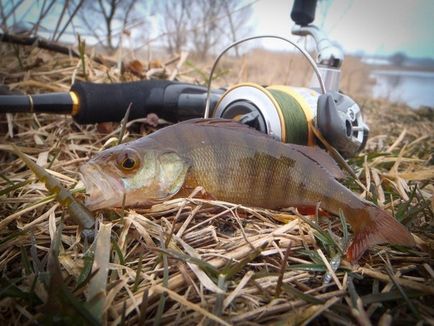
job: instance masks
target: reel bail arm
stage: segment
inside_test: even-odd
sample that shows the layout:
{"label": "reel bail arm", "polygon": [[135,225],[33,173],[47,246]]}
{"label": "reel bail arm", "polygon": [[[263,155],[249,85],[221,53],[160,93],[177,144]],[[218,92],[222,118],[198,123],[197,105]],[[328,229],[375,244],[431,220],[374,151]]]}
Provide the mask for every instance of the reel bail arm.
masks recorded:
{"label": "reel bail arm", "polygon": [[[339,91],[340,71],[344,58],[343,50],[338,43],[332,41],[323,30],[316,26],[311,24],[314,20],[317,0],[295,0],[290,17],[296,22],[291,31],[293,35],[301,36],[303,37],[312,36],[316,45],[317,53],[317,64],[326,87],[327,91]],[[312,81],[312,87],[317,88],[316,79]]]}

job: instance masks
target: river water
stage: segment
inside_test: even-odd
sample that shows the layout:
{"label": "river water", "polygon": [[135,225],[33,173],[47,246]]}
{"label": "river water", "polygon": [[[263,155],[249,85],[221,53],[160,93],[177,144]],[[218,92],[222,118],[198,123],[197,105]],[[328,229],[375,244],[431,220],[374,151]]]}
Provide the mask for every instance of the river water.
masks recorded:
{"label": "river water", "polygon": [[371,77],[375,79],[376,82],[372,89],[372,96],[376,98],[382,98],[394,102],[402,102],[416,109],[422,106],[434,107],[434,72],[404,71],[375,70],[371,73]]}

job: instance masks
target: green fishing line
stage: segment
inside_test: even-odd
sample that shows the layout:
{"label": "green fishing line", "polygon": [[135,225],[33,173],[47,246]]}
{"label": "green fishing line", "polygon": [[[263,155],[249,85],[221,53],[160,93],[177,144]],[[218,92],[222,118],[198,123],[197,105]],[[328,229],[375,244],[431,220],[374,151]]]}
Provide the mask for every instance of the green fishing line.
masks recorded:
{"label": "green fishing line", "polygon": [[296,144],[307,145],[308,141],[308,125],[305,114],[301,106],[296,99],[287,93],[283,91],[268,88],[267,90],[270,92],[279,105],[281,109],[284,121],[285,127],[286,136],[285,143],[292,143]]}

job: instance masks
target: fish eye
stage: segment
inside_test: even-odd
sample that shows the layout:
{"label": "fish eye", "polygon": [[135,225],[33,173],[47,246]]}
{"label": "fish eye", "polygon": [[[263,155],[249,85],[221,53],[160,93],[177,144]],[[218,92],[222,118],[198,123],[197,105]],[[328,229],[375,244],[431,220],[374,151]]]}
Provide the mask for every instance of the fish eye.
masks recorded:
{"label": "fish eye", "polygon": [[122,162],[122,168],[126,170],[130,170],[134,168],[136,165],[136,161],[134,159],[127,157]]}
{"label": "fish eye", "polygon": [[119,169],[125,172],[130,172],[136,169],[139,165],[140,160],[139,162],[138,154],[134,151],[128,150],[124,152],[123,152],[118,155],[116,159],[117,165]]}

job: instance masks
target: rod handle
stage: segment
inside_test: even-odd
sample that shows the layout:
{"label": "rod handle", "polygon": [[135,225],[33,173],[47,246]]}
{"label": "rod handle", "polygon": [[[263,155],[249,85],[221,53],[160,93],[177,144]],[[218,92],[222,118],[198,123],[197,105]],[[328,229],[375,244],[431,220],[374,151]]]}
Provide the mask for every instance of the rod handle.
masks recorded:
{"label": "rod handle", "polygon": [[121,121],[130,105],[131,105],[129,119],[134,119],[146,117],[148,113],[156,113],[159,117],[171,122],[202,116],[204,111],[205,100],[192,102],[190,106],[180,105],[180,98],[184,98],[186,94],[193,97],[202,97],[206,91],[206,87],[165,80],[145,80],[139,81],[122,83],[106,84],[99,84],[84,82],[72,84],[71,91],[77,95],[79,104],[79,111],[73,114],[75,120],[79,123],[83,124],[104,122],[111,121]]}

